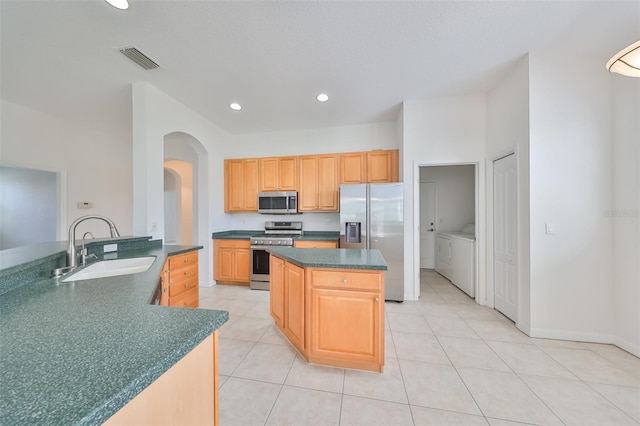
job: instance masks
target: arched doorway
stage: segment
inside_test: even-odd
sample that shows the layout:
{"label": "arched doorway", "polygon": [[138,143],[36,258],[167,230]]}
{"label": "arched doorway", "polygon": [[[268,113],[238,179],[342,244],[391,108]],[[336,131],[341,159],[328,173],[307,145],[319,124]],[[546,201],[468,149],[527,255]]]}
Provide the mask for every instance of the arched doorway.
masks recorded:
{"label": "arched doorway", "polygon": [[164,211],[165,215],[164,226],[165,243],[171,244],[192,245],[194,241],[197,241],[197,226],[194,226],[194,222],[197,223],[197,209],[194,209],[193,190],[193,168],[191,164],[181,160],[165,160],[164,165]]}

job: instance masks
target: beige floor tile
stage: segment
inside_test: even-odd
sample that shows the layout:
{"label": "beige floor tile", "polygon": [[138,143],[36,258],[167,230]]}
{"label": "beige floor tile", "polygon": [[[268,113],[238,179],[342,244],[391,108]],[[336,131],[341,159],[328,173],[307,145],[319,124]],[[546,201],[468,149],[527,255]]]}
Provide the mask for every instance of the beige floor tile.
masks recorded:
{"label": "beige floor tile", "polygon": [[486,417],[487,420],[491,426],[538,426],[530,423],[519,422],[515,422],[507,420],[502,419],[498,419]]}
{"label": "beige floor tile", "polygon": [[640,387],[640,359],[637,357],[623,350],[610,345],[597,345],[600,346],[604,346],[612,349],[603,349],[591,350],[598,354],[601,357],[620,368],[628,372],[630,376],[637,379],[638,387]]}
{"label": "beige floor tile", "polygon": [[240,317],[228,327],[222,329],[221,334],[222,337],[237,339],[257,342],[265,333],[268,328],[272,325],[273,321],[271,320]]}
{"label": "beige floor tile", "polygon": [[234,371],[232,376],[249,379],[269,382],[283,384],[297,353],[288,346],[260,343],[256,344]]}
{"label": "beige floor tile", "polygon": [[344,380],[344,394],[400,403],[407,403],[407,397],[397,359],[387,358],[385,361],[384,372],[380,373],[354,370],[346,370]]}
{"label": "beige floor tile", "polygon": [[397,355],[399,359],[403,359],[443,364],[450,364],[450,360],[445,353],[435,335],[399,332],[392,332],[394,342]]}
{"label": "beige floor tile", "polygon": [[255,345],[255,342],[246,341],[221,337],[219,339],[218,359],[219,367],[219,374],[231,375],[240,363]]}
{"label": "beige floor tile", "polygon": [[470,319],[465,321],[483,340],[507,341],[519,343],[529,343],[529,337],[523,333],[514,326],[500,321],[495,321],[473,320]]}
{"label": "beige floor tile", "polygon": [[442,410],[433,409],[416,406],[411,406],[412,415],[415,426],[426,425],[465,425],[463,426],[483,425],[487,426],[488,424],[484,417],[465,414]]}
{"label": "beige floor tile", "polygon": [[425,314],[425,318],[436,336],[444,336],[481,339],[473,329],[469,327],[465,321],[457,317],[451,318]]}
{"label": "beige floor tile", "polygon": [[453,304],[467,304],[471,305],[475,304],[475,300],[463,293],[457,294],[459,293],[440,293],[440,296],[445,302]]}
{"label": "beige floor tile", "polygon": [[246,318],[247,317],[262,319],[267,319],[272,320],[270,313],[270,306],[269,302],[259,302],[254,304],[245,314]]}
{"label": "beige floor tile", "polygon": [[385,358],[397,358],[397,354],[395,349],[395,345],[393,339],[392,334],[390,331],[386,331],[385,334]]}
{"label": "beige floor tile", "polygon": [[323,391],[338,393],[342,393],[345,373],[344,369],[318,365],[308,363],[302,356],[297,355],[289,372],[285,381],[285,385],[294,386]]}
{"label": "beige floor tile", "polygon": [[488,341],[487,343],[515,373],[577,380],[578,378],[540,349],[534,345],[505,342]]}
{"label": "beige floor tile", "polygon": [[440,343],[454,366],[459,367],[466,367],[511,372],[511,370],[483,340],[471,339],[452,337],[444,337],[439,337]]}
{"label": "beige floor tile", "polygon": [[221,388],[219,398],[219,425],[226,425],[243,426],[264,425],[270,413],[282,386],[275,384],[229,377]]}
{"label": "beige floor tile", "polygon": [[488,308],[477,304],[473,304],[475,305],[466,306],[458,310],[457,312],[460,317],[466,320],[474,320],[495,321],[499,321],[499,318],[493,313],[493,309]]}
{"label": "beige floor tile", "polygon": [[524,384],[522,380],[513,373],[500,372],[485,370],[461,368],[457,370],[485,416],[513,421],[537,424],[562,424],[559,420],[535,394]]}
{"label": "beige floor tile", "polygon": [[410,313],[419,314],[420,312],[416,302],[412,301],[407,301],[400,303],[393,301],[385,301],[385,312],[390,313],[388,312],[401,313]]}
{"label": "beige floor tile", "polygon": [[639,378],[623,368],[607,360],[597,353],[588,350],[545,346],[539,346],[542,350],[582,380],[597,383],[640,387]]}
{"label": "beige floor tile", "polygon": [[343,395],[340,423],[341,426],[352,425],[370,426],[377,425],[392,425],[397,426],[414,425],[409,405],[389,402],[358,397],[347,395]]}
{"label": "beige floor tile", "polygon": [[218,389],[220,389],[224,384],[229,377],[225,375],[219,374],[218,383]]}
{"label": "beige floor tile", "polygon": [[414,405],[476,415],[482,415],[466,387],[452,366],[405,360],[399,360],[410,405]]}
{"label": "beige floor tile", "polygon": [[277,327],[273,324],[267,328],[264,334],[260,339],[259,342],[264,343],[278,344],[282,345],[291,346],[291,345],[288,341],[283,335]]}
{"label": "beige floor tile", "polygon": [[587,383],[589,385],[618,408],[634,419],[636,422],[640,423],[640,388],[630,387],[625,387],[610,385]]}
{"label": "beige floor tile", "polygon": [[594,390],[584,383],[579,381],[534,376],[520,375],[522,379],[566,425],[631,425],[636,424],[633,419],[625,414]]}
{"label": "beige floor tile", "polygon": [[423,296],[423,295],[420,296],[420,300],[417,302],[421,304],[427,303],[430,304],[444,304],[446,305],[447,303],[440,295],[435,292],[431,292]]}
{"label": "beige floor tile", "polygon": [[388,312],[386,316],[388,320],[390,330],[393,332],[404,332],[428,334],[432,334],[432,331],[421,313],[402,313]]}
{"label": "beige floor tile", "polygon": [[338,425],[340,418],[341,394],[284,386],[283,387],[267,420],[266,425]]}
{"label": "beige floor tile", "polygon": [[440,317],[460,319],[457,313],[458,307],[461,305],[448,304],[443,301],[442,303],[437,303],[422,301],[419,302],[419,307],[423,314],[427,316],[436,316]]}

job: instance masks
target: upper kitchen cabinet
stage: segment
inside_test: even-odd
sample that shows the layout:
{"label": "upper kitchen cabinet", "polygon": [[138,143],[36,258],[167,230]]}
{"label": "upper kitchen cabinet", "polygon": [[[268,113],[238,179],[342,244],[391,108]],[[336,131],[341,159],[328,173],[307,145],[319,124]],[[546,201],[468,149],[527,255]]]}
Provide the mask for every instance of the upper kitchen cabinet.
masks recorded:
{"label": "upper kitchen cabinet", "polygon": [[367,173],[366,169],[367,161],[367,152],[356,152],[354,153],[345,153],[340,155],[340,184],[352,184],[367,183]]}
{"label": "upper kitchen cabinet", "polygon": [[325,155],[316,155],[300,157],[299,165],[300,171],[300,184],[298,202],[299,211],[338,211],[339,207],[338,199],[339,183],[339,155],[335,154],[329,154]]}
{"label": "upper kitchen cabinet", "polygon": [[258,198],[259,159],[235,159],[233,160],[225,160],[225,212],[257,212],[258,208],[257,202]]}
{"label": "upper kitchen cabinet", "polygon": [[260,191],[298,191],[298,157],[275,157],[273,158],[261,158],[259,161],[260,165],[259,170],[260,175],[259,184]]}
{"label": "upper kitchen cabinet", "polygon": [[399,167],[398,163],[399,159],[398,150],[380,150],[370,151],[366,153],[367,157],[367,183],[399,182]]}

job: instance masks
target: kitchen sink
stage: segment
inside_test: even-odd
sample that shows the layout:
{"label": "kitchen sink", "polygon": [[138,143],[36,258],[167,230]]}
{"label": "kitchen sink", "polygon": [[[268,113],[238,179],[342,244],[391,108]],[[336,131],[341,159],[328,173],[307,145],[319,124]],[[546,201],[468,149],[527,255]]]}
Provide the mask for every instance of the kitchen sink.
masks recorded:
{"label": "kitchen sink", "polygon": [[146,257],[131,258],[100,261],[94,263],[63,279],[62,282],[66,282],[125,275],[139,273],[148,270],[155,260],[155,256],[148,256]]}

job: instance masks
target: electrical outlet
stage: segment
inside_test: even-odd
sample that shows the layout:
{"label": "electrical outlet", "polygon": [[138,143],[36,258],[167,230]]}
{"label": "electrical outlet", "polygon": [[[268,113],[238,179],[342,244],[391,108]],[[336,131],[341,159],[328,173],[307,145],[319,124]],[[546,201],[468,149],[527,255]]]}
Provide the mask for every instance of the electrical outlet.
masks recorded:
{"label": "electrical outlet", "polygon": [[156,232],[158,229],[157,222],[153,222],[152,224],[151,222],[151,230],[152,232]]}
{"label": "electrical outlet", "polygon": [[117,251],[118,247],[118,245],[116,244],[107,244],[103,246],[103,252],[106,253],[113,252]]}

